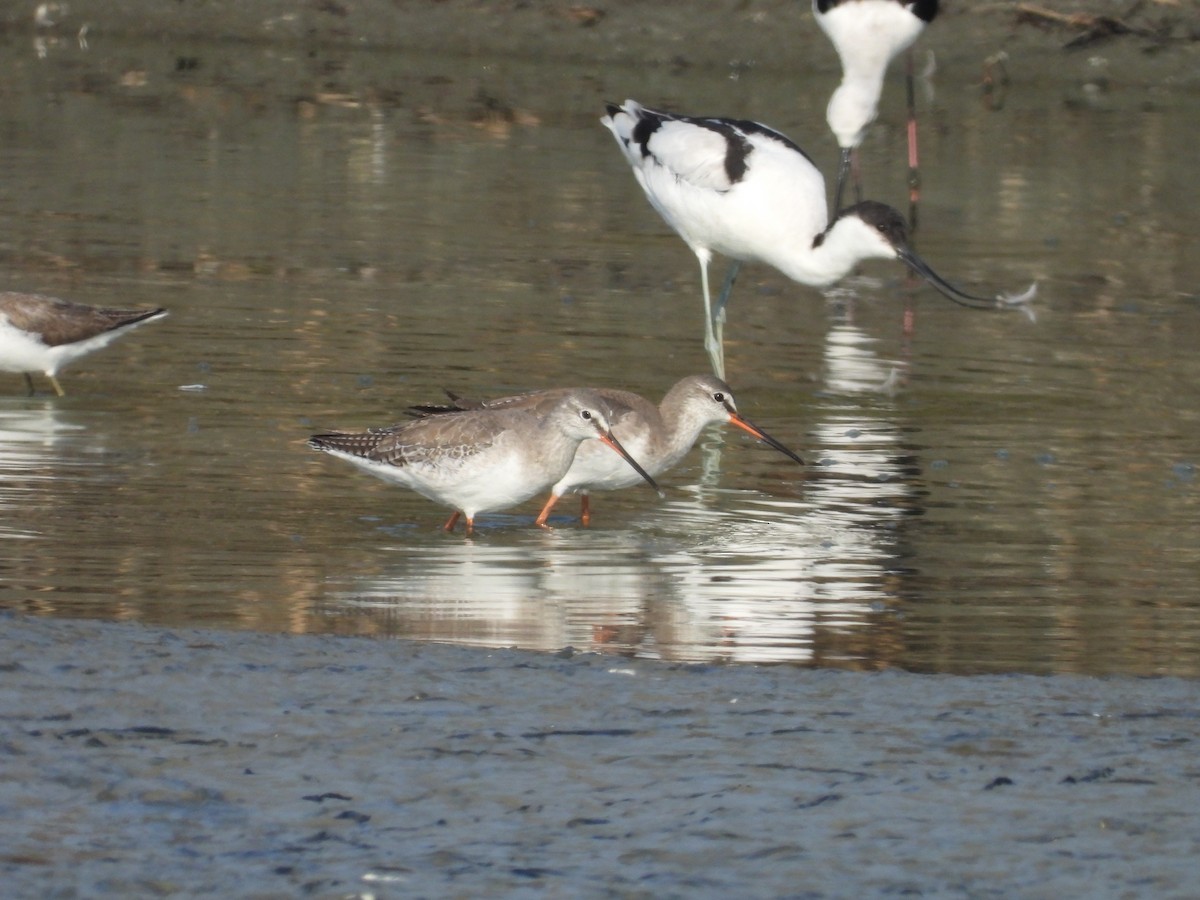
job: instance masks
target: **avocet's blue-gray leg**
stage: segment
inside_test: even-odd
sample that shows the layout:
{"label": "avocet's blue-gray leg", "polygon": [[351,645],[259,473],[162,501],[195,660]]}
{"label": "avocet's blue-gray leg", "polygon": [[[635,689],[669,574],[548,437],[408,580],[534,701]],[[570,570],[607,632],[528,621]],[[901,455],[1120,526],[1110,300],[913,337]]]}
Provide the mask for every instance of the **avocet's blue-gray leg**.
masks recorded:
{"label": "avocet's blue-gray leg", "polygon": [[[732,260],[724,281],[721,292],[715,305],[713,314],[715,338],[718,344],[722,349],[722,361],[723,359],[723,327],[726,321],[728,300],[742,265],[741,260]],[[717,377],[726,380],[723,370]]]}
{"label": "avocet's blue-gray leg", "polygon": [[707,269],[711,254],[704,252],[697,252],[697,256],[700,262],[702,289],[705,311],[705,348],[709,356],[714,373],[719,379],[725,380],[725,372],[722,343],[717,334],[716,324],[710,294]]}

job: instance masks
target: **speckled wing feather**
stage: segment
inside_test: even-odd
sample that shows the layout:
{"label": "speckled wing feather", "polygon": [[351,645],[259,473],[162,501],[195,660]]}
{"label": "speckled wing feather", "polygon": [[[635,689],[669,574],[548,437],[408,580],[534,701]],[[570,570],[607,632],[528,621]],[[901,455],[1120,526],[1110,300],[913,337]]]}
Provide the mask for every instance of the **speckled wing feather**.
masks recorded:
{"label": "speckled wing feather", "polygon": [[440,460],[465,460],[489,450],[512,424],[500,416],[481,416],[475,411],[469,417],[452,414],[438,415],[358,433],[332,433],[313,435],[308,444],[315,449],[340,451],[363,459],[399,467]]}
{"label": "speckled wing feather", "polygon": [[[407,411],[410,415],[420,418],[462,411],[483,409],[499,411],[506,410],[524,410],[540,416],[547,415],[568,393],[579,388],[555,388],[482,400],[463,397],[451,391],[446,391],[450,404],[427,404],[411,406]],[[604,388],[594,388],[610,406],[611,422],[616,427],[631,411],[658,418],[658,410],[655,405],[639,395],[628,391]]]}

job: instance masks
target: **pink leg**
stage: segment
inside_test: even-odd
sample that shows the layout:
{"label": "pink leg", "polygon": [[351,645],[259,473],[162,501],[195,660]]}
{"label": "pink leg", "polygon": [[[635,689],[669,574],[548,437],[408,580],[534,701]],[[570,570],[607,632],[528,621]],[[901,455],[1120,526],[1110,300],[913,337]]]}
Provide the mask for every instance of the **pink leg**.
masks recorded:
{"label": "pink leg", "polygon": [[907,76],[906,80],[908,108],[908,121],[907,126],[910,204],[910,231],[915,231],[917,227],[917,212],[920,196],[919,156],[918,152],[914,76],[914,57],[911,48],[907,51]]}

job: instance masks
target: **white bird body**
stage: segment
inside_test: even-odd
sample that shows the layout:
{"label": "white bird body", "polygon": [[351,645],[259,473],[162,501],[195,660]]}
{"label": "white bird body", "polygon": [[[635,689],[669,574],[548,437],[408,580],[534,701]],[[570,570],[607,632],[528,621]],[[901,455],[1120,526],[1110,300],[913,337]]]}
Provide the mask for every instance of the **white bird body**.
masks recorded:
{"label": "white bird body", "polygon": [[[848,275],[860,261],[875,258],[902,260],[950,298],[966,305],[995,305],[995,301],[964,294],[946,283],[908,247],[905,221],[894,209],[870,200],[841,211],[831,225],[828,219],[824,179],[812,160],[790,139],[766,126],[746,120],[683,116],[650,109],[628,99],[622,106],[609,105],[601,122],[612,133],[650,203],[687,244],[700,262],[702,293],[706,312],[705,343],[716,377],[724,379],[722,335],[727,300],[739,265],[746,260],[767,263],[799,283],[823,288]],[[716,303],[711,302],[707,266],[716,252],[736,261]]]}
{"label": "white bird body", "polygon": [[827,110],[827,121],[841,148],[854,148],[861,144],[868,126],[875,120],[887,68],[894,58],[913,44],[937,12],[937,3],[899,0],[813,0],[814,12],[817,22],[833,44],[841,62],[843,73],[842,81],[831,97]]}
{"label": "white bird body", "polygon": [[681,236],[699,260],[706,315],[705,345],[717,377],[725,378],[721,334],[732,275],[714,308],[708,284],[708,265],[716,251],[738,262],[759,261],[772,266],[799,283],[821,287],[844,277],[859,260],[873,257],[894,258],[897,252],[870,227],[855,228],[856,219],[849,217],[827,235],[828,216],[824,179],[810,158],[792,140],[761,124],[743,120],[681,116],[645,108],[631,99],[620,107],[611,104],[602,122],[616,139],[645,195],[667,223]]}
{"label": "white bird body", "polygon": [[[817,286],[831,283],[845,273],[832,272],[820,254],[812,254],[812,239],[828,225],[824,178],[801,149],[783,135],[757,123],[725,119],[684,117],[647,109],[628,99],[623,108],[601,120],[616,138],[649,202],[701,260],[710,260],[714,252],[737,260],[767,263],[799,282]],[[638,134],[643,122],[658,123],[649,134]]]}
{"label": "white bird body", "polygon": [[[887,69],[893,58],[911,46],[938,11],[938,0],[813,0],[813,11],[817,22],[833,44],[841,62],[843,73],[841,82],[830,98],[826,113],[827,121],[837,140],[841,153],[835,192],[834,211],[840,212],[846,182],[854,166],[854,158],[870,124],[875,120]],[[918,160],[916,123],[912,84],[912,64],[910,56],[908,80],[909,114],[908,129],[910,181],[913,207],[911,211],[915,221]],[[861,188],[856,175],[857,195],[861,200]]]}

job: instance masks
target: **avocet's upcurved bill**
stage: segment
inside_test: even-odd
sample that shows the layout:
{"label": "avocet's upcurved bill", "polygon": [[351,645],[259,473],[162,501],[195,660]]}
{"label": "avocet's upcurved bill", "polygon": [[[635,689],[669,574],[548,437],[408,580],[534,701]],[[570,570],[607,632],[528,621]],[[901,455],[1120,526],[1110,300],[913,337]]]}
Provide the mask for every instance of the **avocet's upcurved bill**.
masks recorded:
{"label": "avocet's upcurved bill", "polygon": [[[989,300],[967,294],[949,285],[909,248],[903,217],[885,204],[867,201],[845,210],[831,223],[827,213],[824,179],[809,157],[792,140],[761,124],[744,120],[683,116],[651,110],[629,99],[623,106],[610,105],[602,123],[612,132],[651,204],[683,239],[699,260],[706,315],[705,344],[716,376],[724,378],[722,334],[729,293],[741,261],[756,261],[771,265],[795,281],[820,288],[835,283],[866,259],[879,258],[902,260],[949,297],[967,306],[995,306],[1013,302],[1014,297]],[[735,261],[717,303],[711,303],[707,267],[715,252],[731,257]]]}
{"label": "avocet's upcurved bill", "polygon": [[907,227],[903,218],[894,208],[874,201],[864,201],[843,211],[827,231],[832,231],[842,218],[849,217],[857,219],[875,229],[888,245],[893,248],[895,257],[903,262],[950,300],[967,307],[977,309],[988,309],[1015,305],[1031,301],[1036,295],[1036,285],[1032,286],[1020,295],[997,295],[990,297],[971,294],[956,287],[941,276],[908,245]]}

